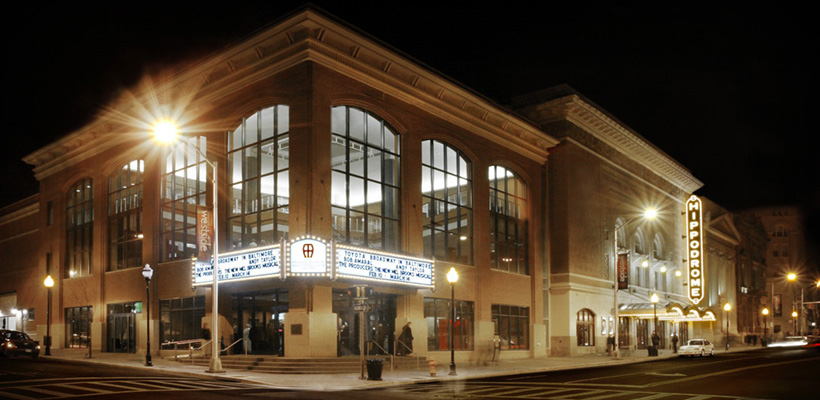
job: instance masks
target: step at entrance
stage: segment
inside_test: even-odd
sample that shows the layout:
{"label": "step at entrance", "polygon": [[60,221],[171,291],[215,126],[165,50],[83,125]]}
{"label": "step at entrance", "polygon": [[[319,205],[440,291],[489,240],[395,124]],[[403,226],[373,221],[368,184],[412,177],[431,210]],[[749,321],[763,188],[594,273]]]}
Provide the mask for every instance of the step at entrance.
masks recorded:
{"label": "step at entrance", "polygon": [[[360,369],[360,357],[310,358],[286,358],[274,356],[255,356],[231,355],[220,358],[223,369],[235,369],[274,374],[334,374],[351,373]],[[427,367],[426,357],[414,356],[402,356],[393,358],[393,369],[398,370],[409,370],[422,369]],[[183,364],[201,367],[208,367],[211,358],[182,359],[178,360]],[[384,372],[390,372],[390,356],[372,356],[367,359],[378,358],[384,360]]]}

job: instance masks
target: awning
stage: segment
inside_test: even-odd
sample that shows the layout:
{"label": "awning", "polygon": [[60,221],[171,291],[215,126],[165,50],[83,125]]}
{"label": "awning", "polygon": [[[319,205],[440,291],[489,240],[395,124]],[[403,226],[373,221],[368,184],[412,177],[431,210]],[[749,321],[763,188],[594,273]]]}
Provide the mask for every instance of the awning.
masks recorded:
{"label": "awning", "polygon": [[693,305],[685,306],[678,303],[671,302],[669,303],[658,303],[656,312],[653,303],[632,303],[619,305],[619,316],[629,317],[633,317],[641,319],[651,319],[655,317],[655,311],[659,320],[664,320],[680,322],[687,321],[716,321],[715,314],[711,309],[704,307],[698,307]]}

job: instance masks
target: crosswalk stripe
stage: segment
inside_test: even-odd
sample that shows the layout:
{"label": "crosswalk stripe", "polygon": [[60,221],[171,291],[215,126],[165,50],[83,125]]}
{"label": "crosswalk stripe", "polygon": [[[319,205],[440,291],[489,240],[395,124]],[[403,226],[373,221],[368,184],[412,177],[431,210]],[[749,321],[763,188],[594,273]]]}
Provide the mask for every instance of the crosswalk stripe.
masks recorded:
{"label": "crosswalk stripe", "polygon": [[27,400],[34,399],[33,397],[30,397],[16,394],[4,391],[0,391],[0,398],[6,398],[23,400]]}

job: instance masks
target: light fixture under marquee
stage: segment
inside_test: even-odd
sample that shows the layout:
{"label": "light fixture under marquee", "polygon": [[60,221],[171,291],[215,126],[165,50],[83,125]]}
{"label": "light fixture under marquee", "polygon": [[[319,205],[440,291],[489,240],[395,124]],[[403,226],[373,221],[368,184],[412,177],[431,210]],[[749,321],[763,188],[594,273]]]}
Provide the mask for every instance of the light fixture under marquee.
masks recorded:
{"label": "light fixture under marquee", "polygon": [[697,304],[703,300],[705,287],[704,276],[702,244],[703,231],[702,224],[702,202],[697,196],[693,195],[686,201],[686,224],[687,234],[686,238],[688,259],[688,298],[693,304]]}

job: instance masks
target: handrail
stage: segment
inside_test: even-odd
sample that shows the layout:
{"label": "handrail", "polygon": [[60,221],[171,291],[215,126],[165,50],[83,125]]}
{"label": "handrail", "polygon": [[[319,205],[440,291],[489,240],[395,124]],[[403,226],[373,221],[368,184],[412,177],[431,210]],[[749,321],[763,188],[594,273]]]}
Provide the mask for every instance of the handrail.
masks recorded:
{"label": "handrail", "polygon": [[243,339],[245,338],[240,338],[228,346],[223,349],[219,350],[222,352],[226,352],[227,355],[227,350],[229,349],[238,343],[245,340]]}
{"label": "handrail", "polygon": [[[397,351],[398,345],[401,345],[405,347],[409,352],[408,354],[412,354],[413,350],[403,342],[396,339],[395,344],[396,342],[396,346],[394,346],[394,354],[395,356]],[[420,365],[420,361],[419,357],[416,357],[417,361],[417,370],[421,368]]]}
{"label": "handrail", "polygon": [[[388,353],[376,340],[372,339],[368,341],[368,344],[371,343],[378,347],[382,352],[390,357],[390,371],[393,371],[394,369],[393,361],[394,357],[393,355]],[[367,348],[367,354],[369,357],[369,345]]]}
{"label": "handrail", "polygon": [[[178,358],[178,345],[188,345],[188,356],[193,365],[193,350],[201,350],[205,346],[211,342],[210,340],[206,341],[203,339],[188,339],[190,340],[174,341],[168,341],[160,344],[160,350],[163,346],[174,345],[174,359],[177,360]],[[199,347],[195,347],[192,345],[199,343]],[[162,354],[160,351],[160,357],[163,358]]]}

